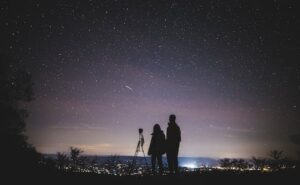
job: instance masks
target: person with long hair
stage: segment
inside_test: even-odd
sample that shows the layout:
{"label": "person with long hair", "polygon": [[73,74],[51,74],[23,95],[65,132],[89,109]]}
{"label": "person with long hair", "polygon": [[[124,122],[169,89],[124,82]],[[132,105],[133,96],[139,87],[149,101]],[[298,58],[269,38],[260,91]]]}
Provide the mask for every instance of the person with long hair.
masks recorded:
{"label": "person with long hair", "polygon": [[162,155],[165,154],[166,149],[165,148],[165,135],[161,128],[159,124],[155,124],[153,128],[153,131],[151,141],[148,152],[148,155],[151,155],[152,169],[153,174],[156,174],[156,162],[157,160],[158,164],[160,174],[164,173],[163,172],[163,166],[162,159]]}

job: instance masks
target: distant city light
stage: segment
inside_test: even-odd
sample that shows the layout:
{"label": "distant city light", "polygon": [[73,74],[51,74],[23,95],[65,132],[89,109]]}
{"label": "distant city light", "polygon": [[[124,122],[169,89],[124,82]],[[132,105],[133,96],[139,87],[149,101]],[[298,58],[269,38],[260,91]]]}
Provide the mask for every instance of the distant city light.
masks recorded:
{"label": "distant city light", "polygon": [[197,165],[194,163],[186,163],[188,164],[183,164],[182,167],[191,168],[192,169],[197,168]]}

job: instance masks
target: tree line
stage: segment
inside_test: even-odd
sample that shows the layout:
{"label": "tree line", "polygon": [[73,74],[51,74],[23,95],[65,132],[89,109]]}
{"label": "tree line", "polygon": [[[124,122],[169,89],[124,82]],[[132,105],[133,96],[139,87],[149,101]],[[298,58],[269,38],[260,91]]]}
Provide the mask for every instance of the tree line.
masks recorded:
{"label": "tree line", "polygon": [[297,164],[297,161],[290,159],[285,155],[283,151],[279,150],[272,150],[268,153],[268,157],[264,158],[258,158],[253,156],[252,158],[248,160],[244,159],[233,159],[225,158],[220,160],[219,162],[221,167],[227,170],[246,170],[253,169],[251,170],[270,171],[277,171],[281,170],[288,169],[296,168]]}

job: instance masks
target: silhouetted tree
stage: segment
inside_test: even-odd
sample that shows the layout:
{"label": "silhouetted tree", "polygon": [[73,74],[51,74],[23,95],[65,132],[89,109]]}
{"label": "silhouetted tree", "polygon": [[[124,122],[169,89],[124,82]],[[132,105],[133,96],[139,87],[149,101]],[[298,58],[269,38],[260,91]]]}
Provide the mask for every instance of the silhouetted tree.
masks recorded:
{"label": "silhouetted tree", "polygon": [[62,153],[58,152],[56,156],[57,166],[59,170],[63,170],[63,171],[67,170],[68,166],[69,168],[70,162],[70,161],[68,157],[65,153]]}
{"label": "silhouetted tree", "polygon": [[256,170],[261,170],[267,166],[267,160],[262,158],[260,158],[252,157],[251,161],[253,165]]}
{"label": "silhouetted tree", "polygon": [[268,154],[269,158],[270,156],[269,163],[270,167],[274,170],[279,170],[283,167],[283,163],[285,159],[286,161],[286,157],[284,157],[284,155],[283,151],[277,150],[271,150]]}
{"label": "silhouetted tree", "polygon": [[245,170],[249,168],[250,166],[250,164],[248,163],[249,162],[243,159],[238,159],[236,163],[236,167],[240,170]]}
{"label": "silhouetted tree", "polygon": [[221,159],[220,162],[220,166],[224,168],[229,169],[244,170],[250,167],[251,166],[248,161],[247,161],[243,159],[232,159],[224,158],[226,159]]}
{"label": "silhouetted tree", "polygon": [[71,170],[75,172],[82,171],[85,169],[86,165],[87,158],[81,155],[83,152],[84,151],[80,149],[75,147],[70,147],[70,158],[71,166]]}
{"label": "silhouetted tree", "polygon": [[271,150],[268,155],[272,160],[279,160],[283,159],[283,151],[275,150]]}
{"label": "silhouetted tree", "polygon": [[230,163],[230,167],[233,168],[237,169],[238,167],[238,159],[232,159]]}
{"label": "silhouetted tree", "polygon": [[64,153],[59,152],[56,154],[55,165],[56,169],[67,172],[83,172],[98,173],[98,164],[96,155],[94,158],[86,158],[88,157],[82,155],[84,151],[79,148],[74,147],[70,147],[70,154],[68,155]]}
{"label": "silhouetted tree", "polygon": [[25,135],[25,131],[26,125],[25,120],[28,116],[28,112],[24,108],[24,103],[29,102],[33,100],[32,81],[32,77],[30,73],[26,72],[22,66],[6,57],[2,54],[0,54],[0,122],[1,120],[0,129],[0,139],[1,145],[5,151],[0,154],[1,159],[5,159],[5,165],[4,163],[6,169],[12,166],[20,168],[26,168],[35,166],[41,158],[40,154],[36,152],[35,148],[27,143],[27,138]]}
{"label": "silhouetted tree", "polygon": [[231,160],[228,158],[223,158],[225,159],[221,159],[219,162],[221,167],[229,169],[231,166]]}

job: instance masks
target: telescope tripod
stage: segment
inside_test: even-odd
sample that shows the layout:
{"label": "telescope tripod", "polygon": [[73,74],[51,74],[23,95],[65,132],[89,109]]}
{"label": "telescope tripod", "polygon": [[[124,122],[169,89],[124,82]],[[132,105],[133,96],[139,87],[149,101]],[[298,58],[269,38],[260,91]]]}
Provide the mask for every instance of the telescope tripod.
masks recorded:
{"label": "telescope tripod", "polygon": [[148,167],[148,163],[146,157],[143,147],[144,143],[144,137],[142,133],[142,131],[140,131],[139,134],[139,138],[137,146],[135,152],[132,162],[129,173],[130,176],[132,172],[136,165],[138,154],[140,152],[142,152],[143,156],[143,158],[145,161],[146,167]]}

